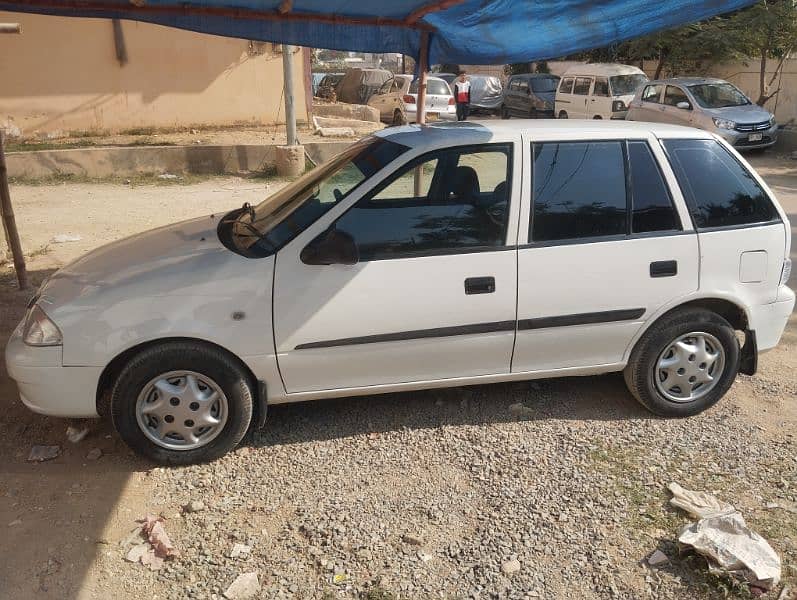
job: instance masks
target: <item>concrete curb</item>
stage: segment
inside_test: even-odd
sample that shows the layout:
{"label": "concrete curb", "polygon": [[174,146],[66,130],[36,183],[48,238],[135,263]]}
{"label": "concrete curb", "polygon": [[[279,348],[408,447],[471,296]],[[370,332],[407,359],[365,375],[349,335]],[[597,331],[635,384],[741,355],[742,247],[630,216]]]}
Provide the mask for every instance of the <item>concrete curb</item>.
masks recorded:
{"label": "concrete curb", "polygon": [[[207,146],[160,146],[96,147],[59,150],[13,152],[6,154],[9,177],[40,178],[60,174],[67,174],[91,177],[128,176],[145,173],[235,174],[266,171],[274,166],[276,158],[276,145],[211,145]],[[304,143],[305,151],[316,164],[322,163],[338,154],[350,145],[350,141]]]}

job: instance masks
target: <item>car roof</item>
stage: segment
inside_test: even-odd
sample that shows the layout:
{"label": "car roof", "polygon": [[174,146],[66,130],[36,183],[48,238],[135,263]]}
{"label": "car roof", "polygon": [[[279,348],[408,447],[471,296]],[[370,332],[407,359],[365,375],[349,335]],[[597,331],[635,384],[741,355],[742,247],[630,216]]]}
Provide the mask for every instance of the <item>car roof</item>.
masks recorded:
{"label": "car roof", "polygon": [[719,83],[729,83],[726,81],[718,78],[704,77],[677,77],[675,78],[661,79],[649,82],[649,84],[664,84],[685,85],[685,86],[698,84]]}
{"label": "car roof", "polygon": [[645,137],[651,134],[660,138],[712,138],[711,134],[703,130],[677,125],[638,121],[555,119],[536,120],[512,119],[437,123],[429,125],[409,125],[389,128],[376,132],[375,136],[418,149],[441,147],[448,145],[478,144],[514,140],[522,134],[533,139],[536,135],[547,140],[561,135],[562,139],[582,139],[591,140]]}
{"label": "car roof", "polygon": [[523,78],[531,79],[532,78],[560,78],[560,76],[550,73],[523,73],[519,74],[511,75],[510,79]]}
{"label": "car roof", "polygon": [[642,70],[633,66],[614,63],[592,63],[588,64],[574,65],[566,70],[563,76],[596,75],[617,75],[640,74],[645,74]]}

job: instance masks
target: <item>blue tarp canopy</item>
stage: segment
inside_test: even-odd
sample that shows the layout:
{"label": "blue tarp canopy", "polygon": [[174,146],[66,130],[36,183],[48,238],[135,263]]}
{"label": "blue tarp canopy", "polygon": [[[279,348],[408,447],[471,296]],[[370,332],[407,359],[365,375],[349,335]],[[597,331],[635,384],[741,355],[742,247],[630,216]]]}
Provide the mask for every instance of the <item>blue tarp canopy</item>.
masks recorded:
{"label": "blue tarp canopy", "polygon": [[71,16],[131,19],[224,36],[321,48],[378,53],[393,52],[419,57],[424,31],[429,35],[429,64],[501,64],[548,59],[614,43],[660,30],[700,20],[752,4],[754,0],[335,0],[28,0],[23,2],[0,2],[1,10]]}

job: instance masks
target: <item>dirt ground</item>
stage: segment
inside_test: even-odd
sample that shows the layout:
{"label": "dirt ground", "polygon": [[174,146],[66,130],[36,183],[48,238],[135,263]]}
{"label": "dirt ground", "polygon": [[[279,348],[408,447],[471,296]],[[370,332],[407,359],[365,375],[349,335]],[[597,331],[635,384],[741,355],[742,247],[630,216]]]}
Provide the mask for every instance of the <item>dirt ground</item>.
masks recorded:
{"label": "dirt ground", "polygon": [[[163,581],[153,588],[139,589],[116,586],[117,574],[142,568],[123,561],[118,544],[130,533],[134,520],[149,512],[163,512],[178,522],[180,506],[162,488],[162,471],[131,454],[107,424],[96,422],[85,440],[73,445],[65,439],[66,421],[32,414],[19,403],[14,384],[1,366],[0,373],[0,598],[138,598],[173,597]],[[11,191],[33,288],[49,273],[92,248],[140,231],[194,216],[224,211],[262,198],[280,182],[265,183],[231,178],[218,178],[189,185],[139,186],[100,184],[65,184],[49,186],[14,186]],[[726,405],[722,417],[755,429],[756,444],[765,444],[783,455],[783,465],[797,457],[797,315],[793,315],[780,346],[761,357],[758,376],[740,378],[720,405]],[[602,421],[620,420],[630,401],[623,387],[599,378],[585,378],[570,383],[552,385],[552,402],[573,407],[568,419],[584,429]],[[797,222],[797,161],[765,155],[751,158],[789,212],[793,227]],[[763,516],[759,521],[783,558],[785,580],[797,586],[797,528],[793,515],[775,518],[771,527]],[[29,294],[16,291],[13,274],[6,267],[0,279],[0,340],[5,340],[22,317]],[[33,444],[58,444],[62,449],[58,459],[38,464],[25,462]],[[280,425],[313,413],[313,404],[274,410]],[[595,406],[571,402],[571,394],[579,396],[594,388],[609,411],[603,416]],[[787,490],[793,497],[797,482],[791,473],[771,472],[773,489]],[[361,398],[338,402],[344,410],[379,411],[384,403],[368,407]],[[698,454],[685,462],[685,469],[711,469]],[[54,237],[63,234],[81,237],[77,242],[55,243]],[[101,460],[87,460],[86,454],[95,447],[103,450]],[[685,589],[681,594],[669,592],[662,597],[697,597]],[[486,395],[502,392],[503,387],[486,387]],[[643,559],[649,548],[639,548],[635,561]],[[552,562],[545,573],[554,579],[556,569]],[[335,419],[335,410],[325,410],[325,419]],[[638,569],[639,585],[644,586],[645,573]],[[600,491],[623,495],[624,489]],[[451,426],[458,426],[458,417],[451,416]],[[386,425],[400,431],[402,423]],[[563,597],[560,592],[551,592],[548,597]],[[790,286],[795,287],[796,277],[793,272]],[[797,251],[792,250],[792,259],[797,263]],[[663,534],[674,539],[675,530]]]}

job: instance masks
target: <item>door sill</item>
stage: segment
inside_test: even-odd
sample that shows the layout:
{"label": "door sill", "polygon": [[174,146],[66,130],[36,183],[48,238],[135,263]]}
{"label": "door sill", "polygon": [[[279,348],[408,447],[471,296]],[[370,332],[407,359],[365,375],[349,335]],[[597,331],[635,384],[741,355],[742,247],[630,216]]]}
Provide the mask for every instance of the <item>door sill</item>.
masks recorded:
{"label": "door sill", "polygon": [[358,387],[299,392],[289,393],[279,397],[269,398],[269,405],[315,400],[319,399],[369,395],[473,385],[479,385],[512,381],[540,379],[555,377],[572,376],[590,376],[619,371],[625,367],[625,363],[618,362],[582,367],[569,367],[556,369],[485,375],[410,382],[405,382]]}

